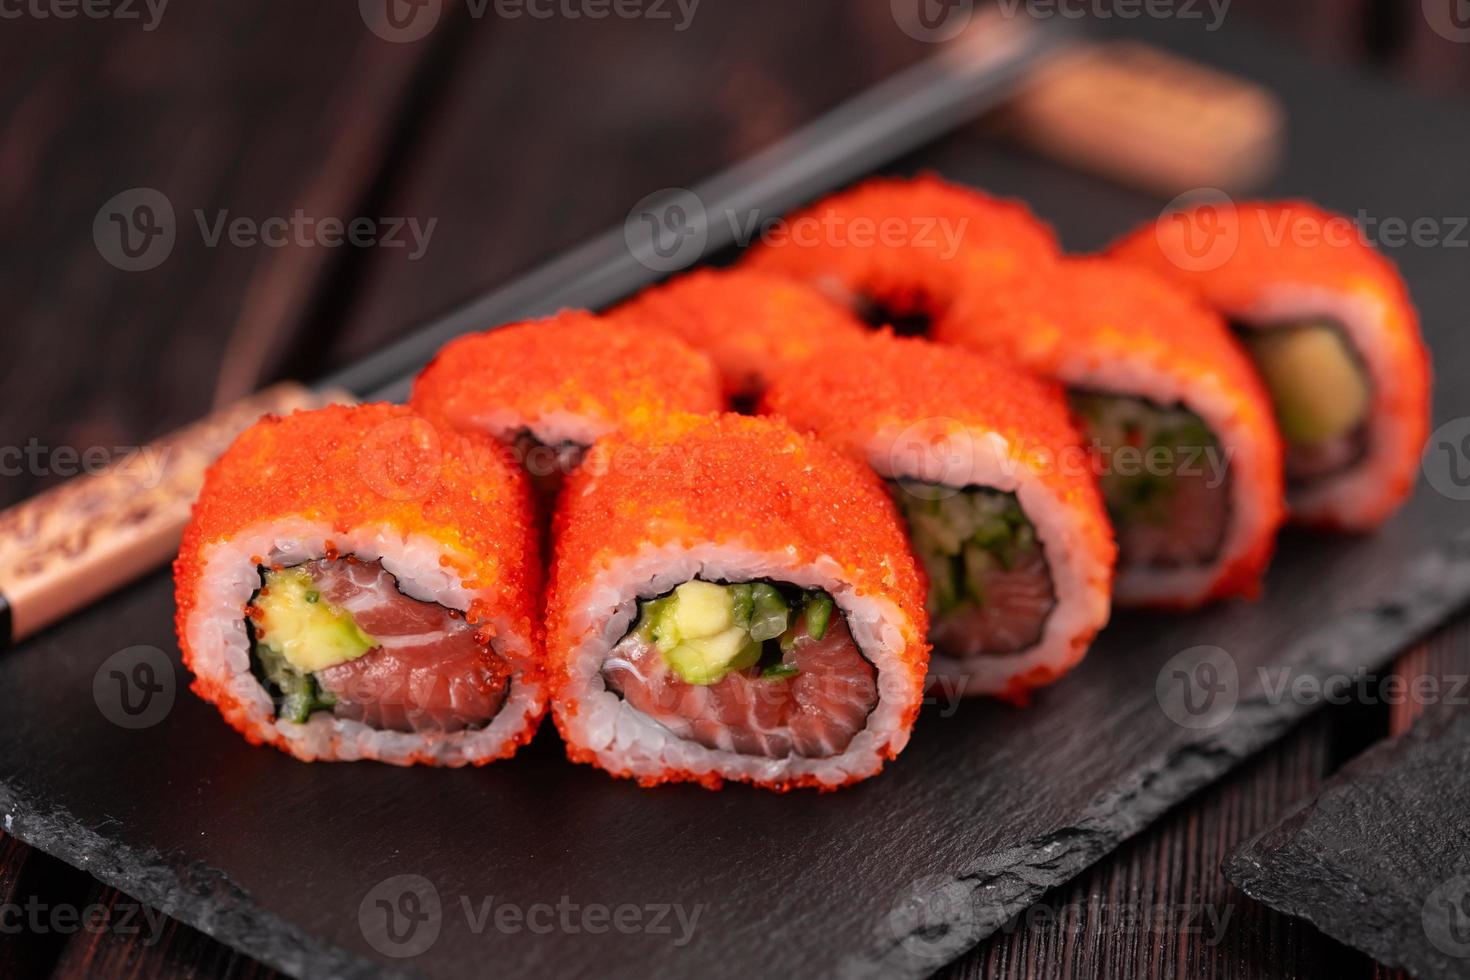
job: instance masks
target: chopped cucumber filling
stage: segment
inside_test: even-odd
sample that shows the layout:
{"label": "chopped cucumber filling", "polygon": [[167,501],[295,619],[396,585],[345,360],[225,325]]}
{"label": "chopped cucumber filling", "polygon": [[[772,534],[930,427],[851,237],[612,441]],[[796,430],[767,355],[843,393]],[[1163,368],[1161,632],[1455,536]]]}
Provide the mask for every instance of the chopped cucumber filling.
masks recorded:
{"label": "chopped cucumber filling", "polygon": [[1009,570],[1040,551],[1039,542],[1015,495],[982,487],[959,489],[944,488],[947,492],[937,494],[938,486],[901,480],[893,484],[893,494],[909,526],[912,544],[929,577],[928,607],[935,615],[945,615],[966,604],[985,606],[985,584],[997,569]]}
{"label": "chopped cucumber filling", "polygon": [[807,634],[814,640],[820,641],[825,635],[834,607],[833,601],[824,593],[812,593],[807,600],[805,625]]}
{"label": "chopped cucumber filling", "polygon": [[1139,398],[1091,392],[1072,392],[1069,397],[1074,414],[1084,423],[1094,451],[1105,455],[1098,479],[1106,507],[1116,522],[1142,523],[1162,526],[1171,520],[1170,506],[1176,487],[1176,472],[1186,466],[1202,467],[1211,454],[1218,458],[1218,443],[1208,426],[1194,413],[1178,405],[1166,407]]}
{"label": "chopped cucumber filling", "polygon": [[264,643],[254,644],[253,652],[260,669],[257,674],[271,686],[278,718],[303,724],[314,711],[332,709],[337,703],[335,696],[321,688],[312,674],[300,672],[290,665],[283,656]]}
{"label": "chopped cucumber filling", "polygon": [[732,672],[758,667],[762,679],[783,680],[797,675],[800,669],[782,660],[803,634],[820,641],[828,630],[836,604],[824,590],[805,591],[768,582],[726,584],[695,580],[684,583],[665,596],[641,601],[634,633],[659,651],[670,668],[687,684],[713,685]]}
{"label": "chopped cucumber filling", "polygon": [[1293,445],[1318,445],[1347,437],[1362,425],[1368,414],[1370,399],[1367,381],[1358,360],[1341,331],[1327,322],[1311,322],[1258,328],[1244,327],[1238,330],[1269,391],[1283,437]]}

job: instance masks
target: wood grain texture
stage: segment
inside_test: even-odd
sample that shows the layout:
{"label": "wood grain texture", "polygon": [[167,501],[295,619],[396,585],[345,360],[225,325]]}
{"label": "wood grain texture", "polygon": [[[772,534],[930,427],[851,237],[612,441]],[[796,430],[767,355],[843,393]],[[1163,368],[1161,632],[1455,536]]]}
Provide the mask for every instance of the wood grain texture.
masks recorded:
{"label": "wood grain texture", "polygon": [[[211,248],[198,220],[290,218],[299,207],[306,215],[352,217],[380,167],[411,79],[430,46],[392,45],[369,33],[352,4],[170,4],[154,30],[115,20],[6,19],[0,46],[7,82],[0,94],[0,299],[6,314],[0,347],[7,388],[0,414],[0,447],[42,447],[41,463],[26,461],[0,481],[0,504],[12,503],[76,471],[57,450],[131,447],[204,415],[216,400],[229,401],[281,370],[287,341],[310,329],[311,301],[344,250],[317,246],[235,247],[225,239]],[[166,197],[174,212],[175,245],[155,268],[128,272],[110,265],[94,237],[94,220],[115,194],[147,187]]]}
{"label": "wood grain texture", "polygon": [[469,20],[464,22],[460,65],[409,165],[385,194],[385,210],[437,222],[429,253],[421,260],[384,250],[367,256],[349,313],[330,350],[337,363],[373,350],[425,320],[620,222],[640,198],[657,190],[688,185],[755,151],[894,70],[932,52],[932,46],[915,41],[897,28],[886,3],[854,5],[844,0],[745,0],[701,5],[685,30],[665,20]]}
{"label": "wood grain texture", "polygon": [[57,978],[127,978],[133,980],[278,980],[283,975],[220,944],[200,932],[165,916],[161,920],[161,929],[145,919],[131,898],[93,881],[85,902],[105,909],[109,928],[77,935],[68,942],[54,966],[52,975]]}

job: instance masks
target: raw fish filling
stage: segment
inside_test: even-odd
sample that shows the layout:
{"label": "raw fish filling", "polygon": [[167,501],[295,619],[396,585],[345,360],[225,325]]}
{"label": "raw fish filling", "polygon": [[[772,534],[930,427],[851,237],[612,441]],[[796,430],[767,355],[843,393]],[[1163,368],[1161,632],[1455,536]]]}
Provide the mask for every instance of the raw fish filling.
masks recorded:
{"label": "raw fish filling", "polygon": [[1210,564],[1220,552],[1229,525],[1231,472],[1217,439],[1199,416],[1180,405],[1164,406],[1142,398],[1075,390],[1069,395],[1073,410],[1087,436],[1095,474],[1118,540],[1120,568],[1147,566],[1165,568]]}
{"label": "raw fish filling", "polygon": [[400,592],[396,578],[377,562],[363,562],[349,556],[314,560],[289,568],[261,569],[261,586],[246,608],[246,625],[251,638],[252,671],[274,698],[278,719],[301,723],[320,710],[379,729],[406,732],[452,732],[483,726],[497,715],[508,694],[510,670],[505,660],[492,649],[488,633],[467,621],[463,613]]}
{"label": "raw fish filling", "polygon": [[824,758],[843,753],[878,703],[877,670],[859,650],[844,617],[828,594],[769,582],[725,584],[692,579],[663,597],[640,601],[638,622],[611,652],[601,671],[607,686],[635,709],[676,736],[712,749],[768,758]]}
{"label": "raw fish filling", "polygon": [[1369,379],[1360,357],[1340,327],[1326,320],[1255,327],[1237,324],[1236,328],[1271,395],[1277,422],[1286,445],[1285,470],[1289,482],[1300,484],[1325,477],[1356,464],[1367,450],[1367,421],[1371,403]]}
{"label": "raw fish filling", "polygon": [[931,615],[930,640],[944,653],[958,658],[1019,653],[1037,644],[1056,602],[1050,570],[1034,529],[1014,494],[978,487],[957,488],[911,481],[896,481],[889,486],[907,522],[915,553],[924,564],[929,582],[927,605]]}

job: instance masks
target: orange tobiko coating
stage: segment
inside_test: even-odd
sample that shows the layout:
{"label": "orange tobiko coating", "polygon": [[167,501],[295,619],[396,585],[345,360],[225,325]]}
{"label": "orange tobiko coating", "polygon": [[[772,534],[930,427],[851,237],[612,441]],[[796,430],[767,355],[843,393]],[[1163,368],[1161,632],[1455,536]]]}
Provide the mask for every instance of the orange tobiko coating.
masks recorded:
{"label": "orange tobiko coating", "polygon": [[717,372],[708,358],[666,332],[581,311],[565,311],[547,319],[517,323],[459,338],[446,345],[414,381],[412,403],[416,411],[461,428],[489,428],[503,436],[511,427],[531,428],[544,419],[576,417],[596,436],[649,421],[674,411],[715,412],[723,408]]}
{"label": "orange tobiko coating", "polygon": [[747,267],[789,274],[815,283],[846,300],[876,302],[894,316],[938,315],[962,290],[1004,280],[1054,262],[1060,253],[1054,233],[1021,202],[997,198],[926,174],[912,179],[884,178],[870,180],[821,201],[770,229],[745,260]]}
{"label": "orange tobiko coating", "polygon": [[697,270],[645,291],[610,314],[616,320],[665,329],[711,357],[721,371],[727,397],[757,395],[777,370],[815,354],[834,342],[866,333],[866,326],[846,307],[801,281],[780,275],[739,268],[726,270]]}
{"label": "orange tobiko coating", "polygon": [[965,428],[996,433],[1008,443],[1021,466],[1029,459],[1038,461],[1037,476],[1054,489],[1059,500],[1099,505],[1094,481],[1085,470],[1044,464],[1080,449],[1081,443],[1060,384],[1037,377],[1004,355],[984,356],[915,338],[902,338],[883,330],[853,342],[832,347],[825,354],[779,376],[762,399],[761,412],[777,415],[864,459],[876,435],[934,422],[953,423]]}

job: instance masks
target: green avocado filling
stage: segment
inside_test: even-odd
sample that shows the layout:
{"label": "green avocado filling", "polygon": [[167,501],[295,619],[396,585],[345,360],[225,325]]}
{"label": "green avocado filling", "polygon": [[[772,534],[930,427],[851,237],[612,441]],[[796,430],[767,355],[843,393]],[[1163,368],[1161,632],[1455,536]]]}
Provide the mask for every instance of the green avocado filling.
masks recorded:
{"label": "green avocado filling", "polygon": [[1358,361],[1340,329],[1324,321],[1275,325],[1263,328],[1242,327],[1237,330],[1270,393],[1282,435],[1290,444],[1304,446],[1320,445],[1350,436],[1367,418],[1370,400],[1368,386]]}
{"label": "green avocado filling", "polygon": [[1212,454],[1218,458],[1218,443],[1213,433],[1198,415],[1179,405],[1165,407],[1140,398],[1075,390],[1068,395],[1073,411],[1086,427],[1093,451],[1104,455],[1098,480],[1108,513],[1116,523],[1140,523],[1163,527],[1173,519],[1170,508],[1176,488],[1176,470],[1186,464],[1198,466]]}
{"label": "green avocado filling", "polygon": [[891,484],[892,492],[907,522],[914,550],[925,567],[929,580],[928,609],[937,616],[946,615],[965,605],[985,606],[985,582],[995,568],[1008,570],[1037,553],[1040,547],[1033,527],[1014,494],[981,487],[958,489],[911,481],[897,481]]}
{"label": "green avocado filling", "polygon": [[639,617],[632,632],[659,651],[667,665],[687,684],[713,685],[732,672],[757,667],[763,679],[780,680],[798,675],[799,669],[782,661],[802,634],[820,641],[826,634],[835,606],[827,592],[768,582],[725,584],[695,579],[684,583],[662,597],[639,601]]}
{"label": "green avocado filling", "polygon": [[320,687],[314,672],[361,657],[377,646],[377,641],[360,629],[349,613],[323,600],[306,569],[300,567],[277,570],[261,569],[262,585],[250,601],[246,622],[251,642],[252,672],[269,687],[276,702],[278,718],[303,723],[314,711],[332,709],[337,698]]}

